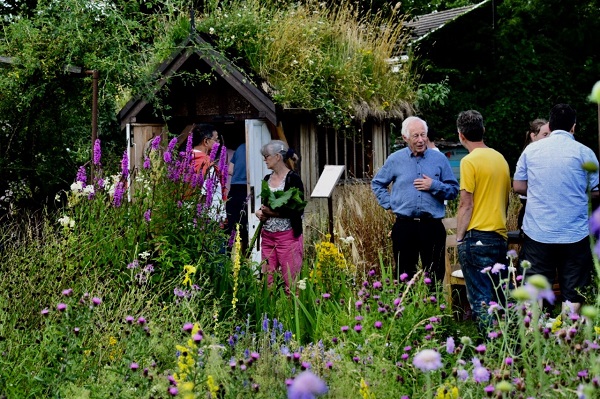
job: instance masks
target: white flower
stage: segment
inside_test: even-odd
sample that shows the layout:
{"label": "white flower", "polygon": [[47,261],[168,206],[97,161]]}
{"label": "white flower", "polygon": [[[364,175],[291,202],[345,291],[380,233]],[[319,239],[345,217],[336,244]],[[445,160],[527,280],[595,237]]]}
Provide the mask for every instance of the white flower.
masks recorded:
{"label": "white flower", "polygon": [[213,35],[214,33],[215,35],[215,30],[212,26],[210,29],[209,27],[209,34]]}
{"label": "white flower", "polygon": [[73,228],[75,224],[75,221],[68,216],[64,216],[58,219],[58,222],[64,227],[66,227]]}
{"label": "white flower", "polygon": [[303,279],[298,281],[297,286],[299,289],[304,290],[306,289],[306,284],[307,278],[305,278]]}
{"label": "white flower", "polygon": [[82,182],[78,181],[77,181],[72,184],[71,184],[70,188],[72,192],[78,193],[82,191],[83,187]]}
{"label": "white flower", "polygon": [[351,244],[355,241],[354,237],[350,236],[346,237],[341,237],[340,240],[345,244]]}
{"label": "white flower", "polygon": [[88,185],[83,189],[83,193],[89,195],[93,195],[95,191],[93,185]]}

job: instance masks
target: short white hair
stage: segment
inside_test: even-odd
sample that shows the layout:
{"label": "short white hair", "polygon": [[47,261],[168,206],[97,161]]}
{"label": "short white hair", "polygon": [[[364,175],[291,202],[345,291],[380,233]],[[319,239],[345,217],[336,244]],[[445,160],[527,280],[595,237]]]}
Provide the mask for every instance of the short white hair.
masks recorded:
{"label": "short white hair", "polygon": [[428,127],[426,122],[422,119],[418,117],[414,116],[411,116],[407,118],[402,122],[402,126],[401,133],[406,140],[409,136],[408,126],[413,122],[415,121],[419,121],[423,124],[426,136],[428,132]]}

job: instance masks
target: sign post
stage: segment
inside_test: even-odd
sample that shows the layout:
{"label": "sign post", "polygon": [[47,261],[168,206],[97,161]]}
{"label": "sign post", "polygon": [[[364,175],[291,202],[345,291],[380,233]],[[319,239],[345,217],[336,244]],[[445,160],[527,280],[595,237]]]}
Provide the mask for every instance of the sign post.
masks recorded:
{"label": "sign post", "polygon": [[343,165],[325,165],[324,169],[316,185],[311,194],[311,198],[328,198],[329,226],[330,240],[333,244],[334,240],[333,215],[332,193],[344,170],[345,166]]}

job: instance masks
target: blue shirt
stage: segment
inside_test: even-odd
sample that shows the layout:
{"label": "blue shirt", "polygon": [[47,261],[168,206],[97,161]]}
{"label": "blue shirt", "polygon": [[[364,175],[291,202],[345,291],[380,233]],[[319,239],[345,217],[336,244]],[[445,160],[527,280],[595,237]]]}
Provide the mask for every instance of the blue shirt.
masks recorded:
{"label": "blue shirt", "polygon": [[[459,190],[459,185],[453,173],[449,162],[445,155],[438,151],[426,150],[422,156],[415,156],[407,147],[391,154],[371,182],[372,189],[380,205],[385,209],[391,209],[397,216],[443,218],[445,214],[444,200],[450,200],[456,198]],[[423,174],[434,180],[429,191],[419,191],[414,186],[414,179],[423,178]],[[387,188],[393,182],[391,193]]]}
{"label": "blue shirt", "polygon": [[598,161],[594,152],[589,148],[575,140],[573,134],[562,130],[555,130],[547,138],[529,144],[522,153],[517,164],[514,180],[527,181],[527,201],[523,224],[523,232],[539,243],[572,243],[580,241],[589,235],[588,220],[588,189],[596,188],[599,181],[598,172],[588,173],[582,167],[583,162],[592,162],[598,166]]}
{"label": "blue shirt", "polygon": [[246,144],[242,143],[236,150],[231,158],[230,162],[234,164],[233,173],[231,179],[231,184],[246,184]]}

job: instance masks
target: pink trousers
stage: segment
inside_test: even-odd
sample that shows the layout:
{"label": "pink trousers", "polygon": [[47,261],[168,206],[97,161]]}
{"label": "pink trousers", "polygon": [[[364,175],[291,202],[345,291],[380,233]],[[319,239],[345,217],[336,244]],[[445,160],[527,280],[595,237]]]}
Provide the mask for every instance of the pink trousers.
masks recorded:
{"label": "pink trousers", "polygon": [[273,273],[277,272],[281,273],[287,289],[290,287],[290,283],[294,281],[301,269],[303,254],[303,235],[295,238],[293,234],[293,230],[289,230],[281,232],[270,232],[263,230],[261,236],[261,253],[263,264],[263,273],[267,274],[267,280],[270,287],[273,281]]}

